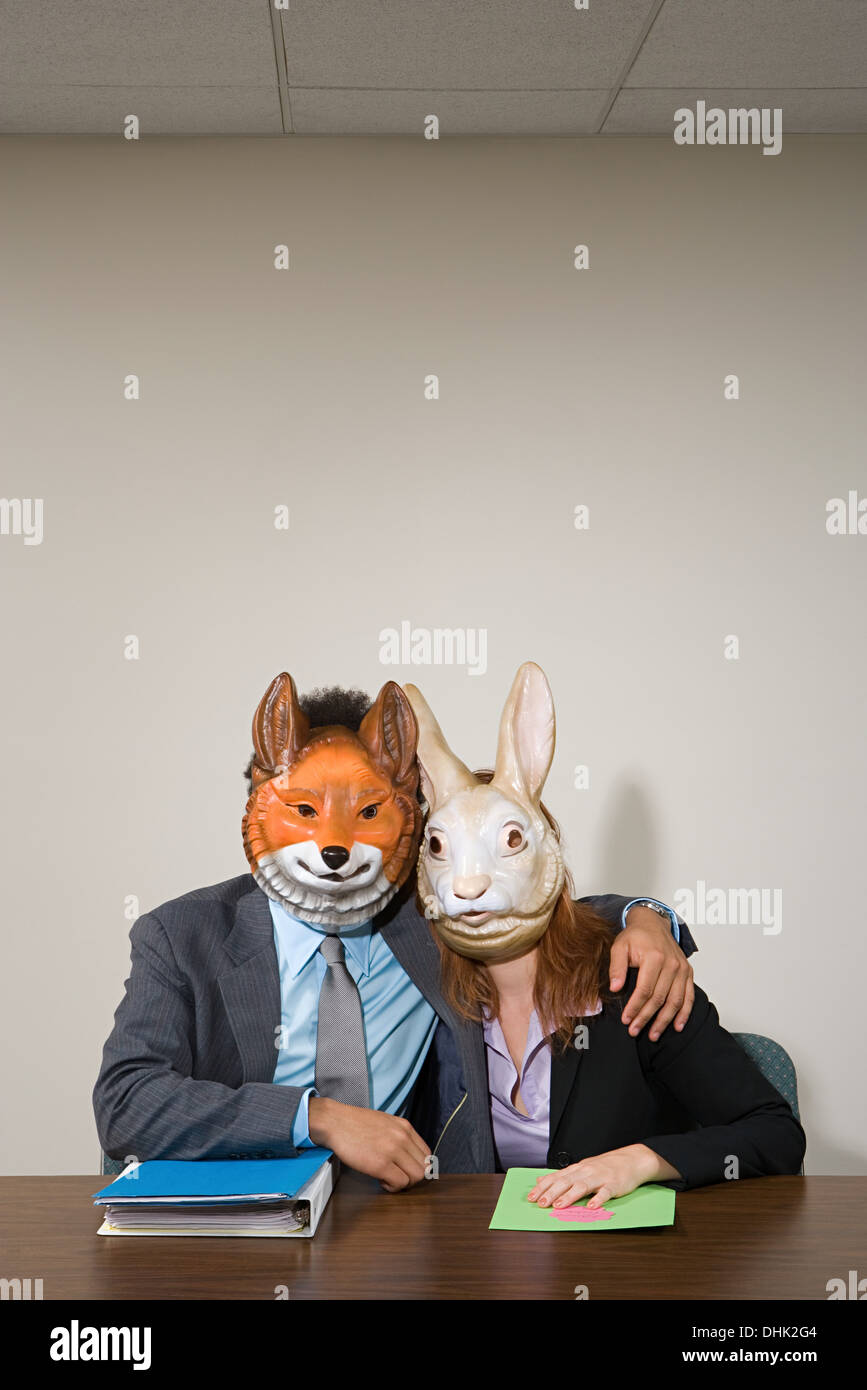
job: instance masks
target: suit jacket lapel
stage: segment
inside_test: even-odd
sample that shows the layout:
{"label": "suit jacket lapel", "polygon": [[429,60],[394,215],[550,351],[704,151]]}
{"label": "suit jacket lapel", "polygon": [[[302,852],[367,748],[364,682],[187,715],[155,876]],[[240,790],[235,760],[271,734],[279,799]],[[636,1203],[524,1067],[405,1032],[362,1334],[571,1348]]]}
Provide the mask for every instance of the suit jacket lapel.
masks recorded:
{"label": "suit jacket lapel", "polygon": [[553,1145],[561,1119],[573,1088],[576,1082],[579,1068],[584,1055],[584,1050],[571,1045],[563,1053],[559,1049],[559,1045],[555,1045],[551,1067],[551,1087],[549,1117],[549,1143]]}
{"label": "suit jacket lapel", "polygon": [[[475,1077],[486,1074],[486,1064],[483,1035],[481,1027],[457,1015],[446,1002],[440,987],[440,953],[428,923],[416,907],[414,897],[404,902],[399,911],[379,926],[380,933],[396,958],[424,996],[456,1036],[456,1041],[461,1040]],[[465,1077],[465,1084],[469,1084],[469,1077]]]}
{"label": "suit jacket lapel", "polygon": [[279,973],[272,921],[267,897],[257,885],[239,901],[234,926],[223,946],[229,961],[219,977],[219,985],[243,1067],[244,1081],[272,1081],[277,1061],[276,1035],[281,1023],[281,1003]]}
{"label": "suit jacket lapel", "polygon": [[439,952],[426,921],[419,913],[412,899],[407,899],[393,915],[385,913],[375,925],[397,960],[439,1014],[451,1016],[440,990],[440,961]]}
{"label": "suit jacket lapel", "polygon": [[[219,978],[219,985],[242,1063],[245,1081],[272,1081],[278,1056],[274,1041],[281,1022],[281,998],[277,956],[267,895],[256,885],[238,904],[234,927],[223,945],[228,961]],[[476,1076],[486,1073],[482,1028],[456,1015],[444,999],[440,987],[440,954],[428,925],[415,906],[414,898],[408,900],[395,912],[375,924],[394,955],[427,1000],[456,1035],[460,1037]]]}

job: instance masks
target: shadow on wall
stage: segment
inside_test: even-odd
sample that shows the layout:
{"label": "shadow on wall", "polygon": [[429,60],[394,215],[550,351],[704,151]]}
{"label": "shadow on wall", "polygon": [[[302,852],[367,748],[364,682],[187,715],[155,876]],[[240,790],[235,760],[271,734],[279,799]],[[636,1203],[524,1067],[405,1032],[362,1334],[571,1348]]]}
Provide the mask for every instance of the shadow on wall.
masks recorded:
{"label": "shadow on wall", "polygon": [[656,882],[659,861],[658,842],[651,805],[641,786],[635,781],[624,779],[616,784],[603,817],[602,841],[603,849],[592,891],[628,894],[643,894],[665,898],[663,886]]}

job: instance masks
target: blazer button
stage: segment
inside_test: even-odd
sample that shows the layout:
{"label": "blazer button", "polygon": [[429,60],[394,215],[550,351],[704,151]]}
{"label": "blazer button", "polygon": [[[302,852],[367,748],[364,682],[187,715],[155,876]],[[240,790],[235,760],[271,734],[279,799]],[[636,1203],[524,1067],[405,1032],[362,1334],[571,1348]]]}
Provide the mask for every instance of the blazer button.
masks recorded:
{"label": "blazer button", "polygon": [[559,1168],[563,1168],[569,1165],[574,1161],[572,1156],[569,1152],[561,1151],[553,1156],[554,1165]]}

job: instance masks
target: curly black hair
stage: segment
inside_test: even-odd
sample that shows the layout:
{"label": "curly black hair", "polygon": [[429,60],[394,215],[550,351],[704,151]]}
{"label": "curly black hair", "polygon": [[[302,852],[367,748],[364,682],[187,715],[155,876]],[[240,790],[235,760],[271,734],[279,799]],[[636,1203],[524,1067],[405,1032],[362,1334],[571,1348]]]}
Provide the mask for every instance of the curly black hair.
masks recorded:
{"label": "curly black hair", "polygon": [[[372,701],[368,694],[356,688],[348,689],[338,686],[316,688],[299,698],[299,705],[310,721],[311,728],[340,725],[357,732],[365,715],[371,707]],[[244,771],[247,782],[248,797],[252,792],[252,775],[253,754]]]}

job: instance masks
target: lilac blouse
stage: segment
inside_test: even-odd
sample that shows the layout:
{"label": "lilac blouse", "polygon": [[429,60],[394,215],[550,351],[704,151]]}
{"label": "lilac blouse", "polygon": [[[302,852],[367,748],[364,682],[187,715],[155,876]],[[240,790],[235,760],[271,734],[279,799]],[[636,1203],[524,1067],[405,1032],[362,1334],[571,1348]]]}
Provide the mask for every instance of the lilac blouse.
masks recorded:
{"label": "lilac blouse", "polygon": [[[501,1167],[546,1167],[549,1144],[549,1120],[551,1077],[551,1054],[535,1010],[530,1017],[526,1047],[519,1078],[498,1019],[485,1019],[484,1026],[492,1123],[496,1148]],[[520,1093],[529,1115],[524,1114],[513,1105],[511,1098],[518,1080]],[[602,1011],[601,1001],[597,999],[597,1006],[588,1013],[594,1016]]]}

